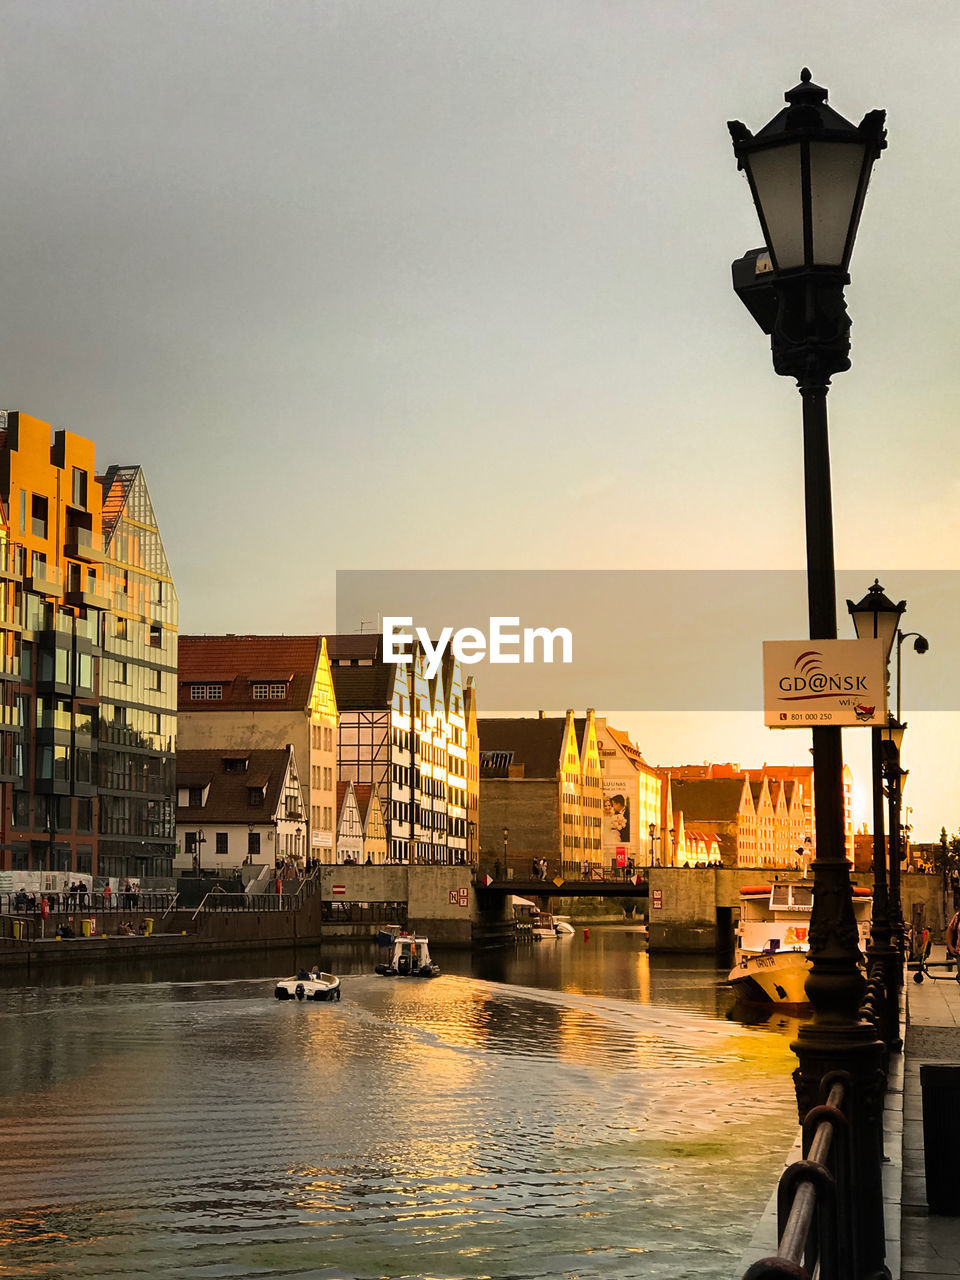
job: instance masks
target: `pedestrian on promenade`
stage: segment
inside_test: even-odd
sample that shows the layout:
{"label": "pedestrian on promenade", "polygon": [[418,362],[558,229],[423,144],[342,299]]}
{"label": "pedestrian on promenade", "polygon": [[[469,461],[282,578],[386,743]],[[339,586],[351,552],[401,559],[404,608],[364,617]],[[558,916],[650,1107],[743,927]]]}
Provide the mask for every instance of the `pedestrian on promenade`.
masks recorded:
{"label": "pedestrian on promenade", "polygon": [[105,908],[109,908],[112,895],[112,888],[109,882],[103,888],[102,895]]}

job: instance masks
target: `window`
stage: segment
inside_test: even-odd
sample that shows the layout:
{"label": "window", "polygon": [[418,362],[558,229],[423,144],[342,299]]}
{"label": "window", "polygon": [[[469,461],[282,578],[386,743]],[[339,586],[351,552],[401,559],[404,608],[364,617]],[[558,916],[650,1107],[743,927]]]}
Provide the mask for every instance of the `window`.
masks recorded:
{"label": "window", "polygon": [[264,803],[264,789],[261,787],[250,787],[248,790],[248,805],[252,807],[262,807]]}
{"label": "window", "polygon": [[229,773],[239,773],[247,771],[248,761],[246,757],[229,757],[221,759],[224,772]]}
{"label": "window", "polygon": [[286,692],[286,686],[284,683],[262,682],[254,682],[252,686],[252,698],[255,700],[267,700],[284,699]]}
{"label": "window", "polygon": [[215,838],[215,853],[218,855],[226,855],[228,852],[228,832],[217,832]]}
{"label": "window", "polygon": [[31,500],[31,531],[33,536],[46,539],[48,532],[48,501],[46,497],[34,494]]}
{"label": "window", "polygon": [[125,662],[119,662],[117,665],[117,669],[116,682],[122,684],[129,684],[128,664]]}
{"label": "window", "polygon": [[72,497],[73,505],[81,507],[85,509],[87,504],[87,472],[75,466],[72,470]]}
{"label": "window", "polygon": [[154,687],[157,692],[162,692],[163,688],[163,674],[161,670],[157,669],[154,673]]}
{"label": "window", "polygon": [[188,807],[194,808],[203,806],[203,787],[199,786],[189,786]]}
{"label": "window", "polygon": [[77,811],[76,826],[78,831],[86,833],[93,831],[93,800],[89,798],[78,798],[76,802],[77,806]]}
{"label": "window", "polygon": [[158,624],[154,624],[149,627],[147,642],[150,647],[162,647],[162,627]]}
{"label": "window", "polygon": [[20,492],[20,532],[26,532],[26,492],[22,489]]}
{"label": "window", "polygon": [[127,619],[125,618],[117,617],[115,623],[115,636],[119,639],[127,639]]}
{"label": "window", "polygon": [[260,841],[261,837],[260,832],[254,831],[248,831],[248,851],[247,849],[248,858],[255,858],[260,856]]}
{"label": "window", "polygon": [[222,700],[222,684],[217,684],[192,684],[190,687],[191,691],[190,695],[192,700]]}

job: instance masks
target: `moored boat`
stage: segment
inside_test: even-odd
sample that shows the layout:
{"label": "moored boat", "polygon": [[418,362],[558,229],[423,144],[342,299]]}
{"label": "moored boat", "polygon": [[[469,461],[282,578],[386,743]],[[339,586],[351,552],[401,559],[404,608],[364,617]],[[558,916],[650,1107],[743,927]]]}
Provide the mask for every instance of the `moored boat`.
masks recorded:
{"label": "moored boat", "polygon": [[419,936],[401,932],[395,938],[389,962],[376,965],[375,972],[382,976],[397,976],[434,977],[439,976],[440,970],[438,965],[432,961],[429,950],[429,940],[424,936]]}
{"label": "moored boat", "polygon": [[311,970],[300,970],[296,976],[278,980],[275,986],[274,995],[279,1000],[290,999],[320,1001],[341,1000],[341,989],[339,977],[315,968]]}
{"label": "moored boat", "polygon": [[[809,968],[809,927],[813,901],[811,881],[760,884],[741,888],[740,919],[735,936],[735,962],[728,979],[738,998],[749,1003],[785,1006],[803,1006],[807,1004],[805,984]],[[869,939],[872,894],[869,889],[853,887],[853,905],[861,950]]]}
{"label": "moored boat", "polygon": [[566,920],[554,916],[549,912],[540,910],[531,913],[530,918],[533,937],[538,940],[551,939],[557,939],[574,935],[575,930]]}

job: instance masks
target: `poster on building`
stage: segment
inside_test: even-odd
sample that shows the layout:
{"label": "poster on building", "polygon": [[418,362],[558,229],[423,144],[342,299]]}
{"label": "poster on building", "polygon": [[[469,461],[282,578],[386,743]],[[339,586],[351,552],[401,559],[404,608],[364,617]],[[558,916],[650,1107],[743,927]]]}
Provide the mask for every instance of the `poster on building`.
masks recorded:
{"label": "poster on building", "polygon": [[603,805],[603,844],[605,848],[614,848],[619,845],[629,845],[631,838],[630,798],[617,780],[605,780],[603,786],[604,790]]}

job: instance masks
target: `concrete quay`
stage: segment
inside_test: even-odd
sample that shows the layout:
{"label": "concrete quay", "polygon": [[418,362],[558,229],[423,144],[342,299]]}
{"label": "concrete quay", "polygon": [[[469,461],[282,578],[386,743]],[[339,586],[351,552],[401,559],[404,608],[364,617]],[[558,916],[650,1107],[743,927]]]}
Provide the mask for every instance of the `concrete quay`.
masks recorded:
{"label": "concrete quay", "polygon": [[[929,1214],[926,1199],[920,1066],[925,1063],[949,1062],[960,1064],[960,984],[951,976],[916,984],[909,972],[905,982],[906,1018],[902,1091],[902,1158],[900,1240],[900,1272],[891,1270],[895,1280],[925,1280],[930,1277],[960,1277],[960,1218]],[[960,1150],[949,1177],[960,1180]],[[944,961],[945,948],[935,946],[931,960]],[[946,969],[933,972],[947,974]]]}

